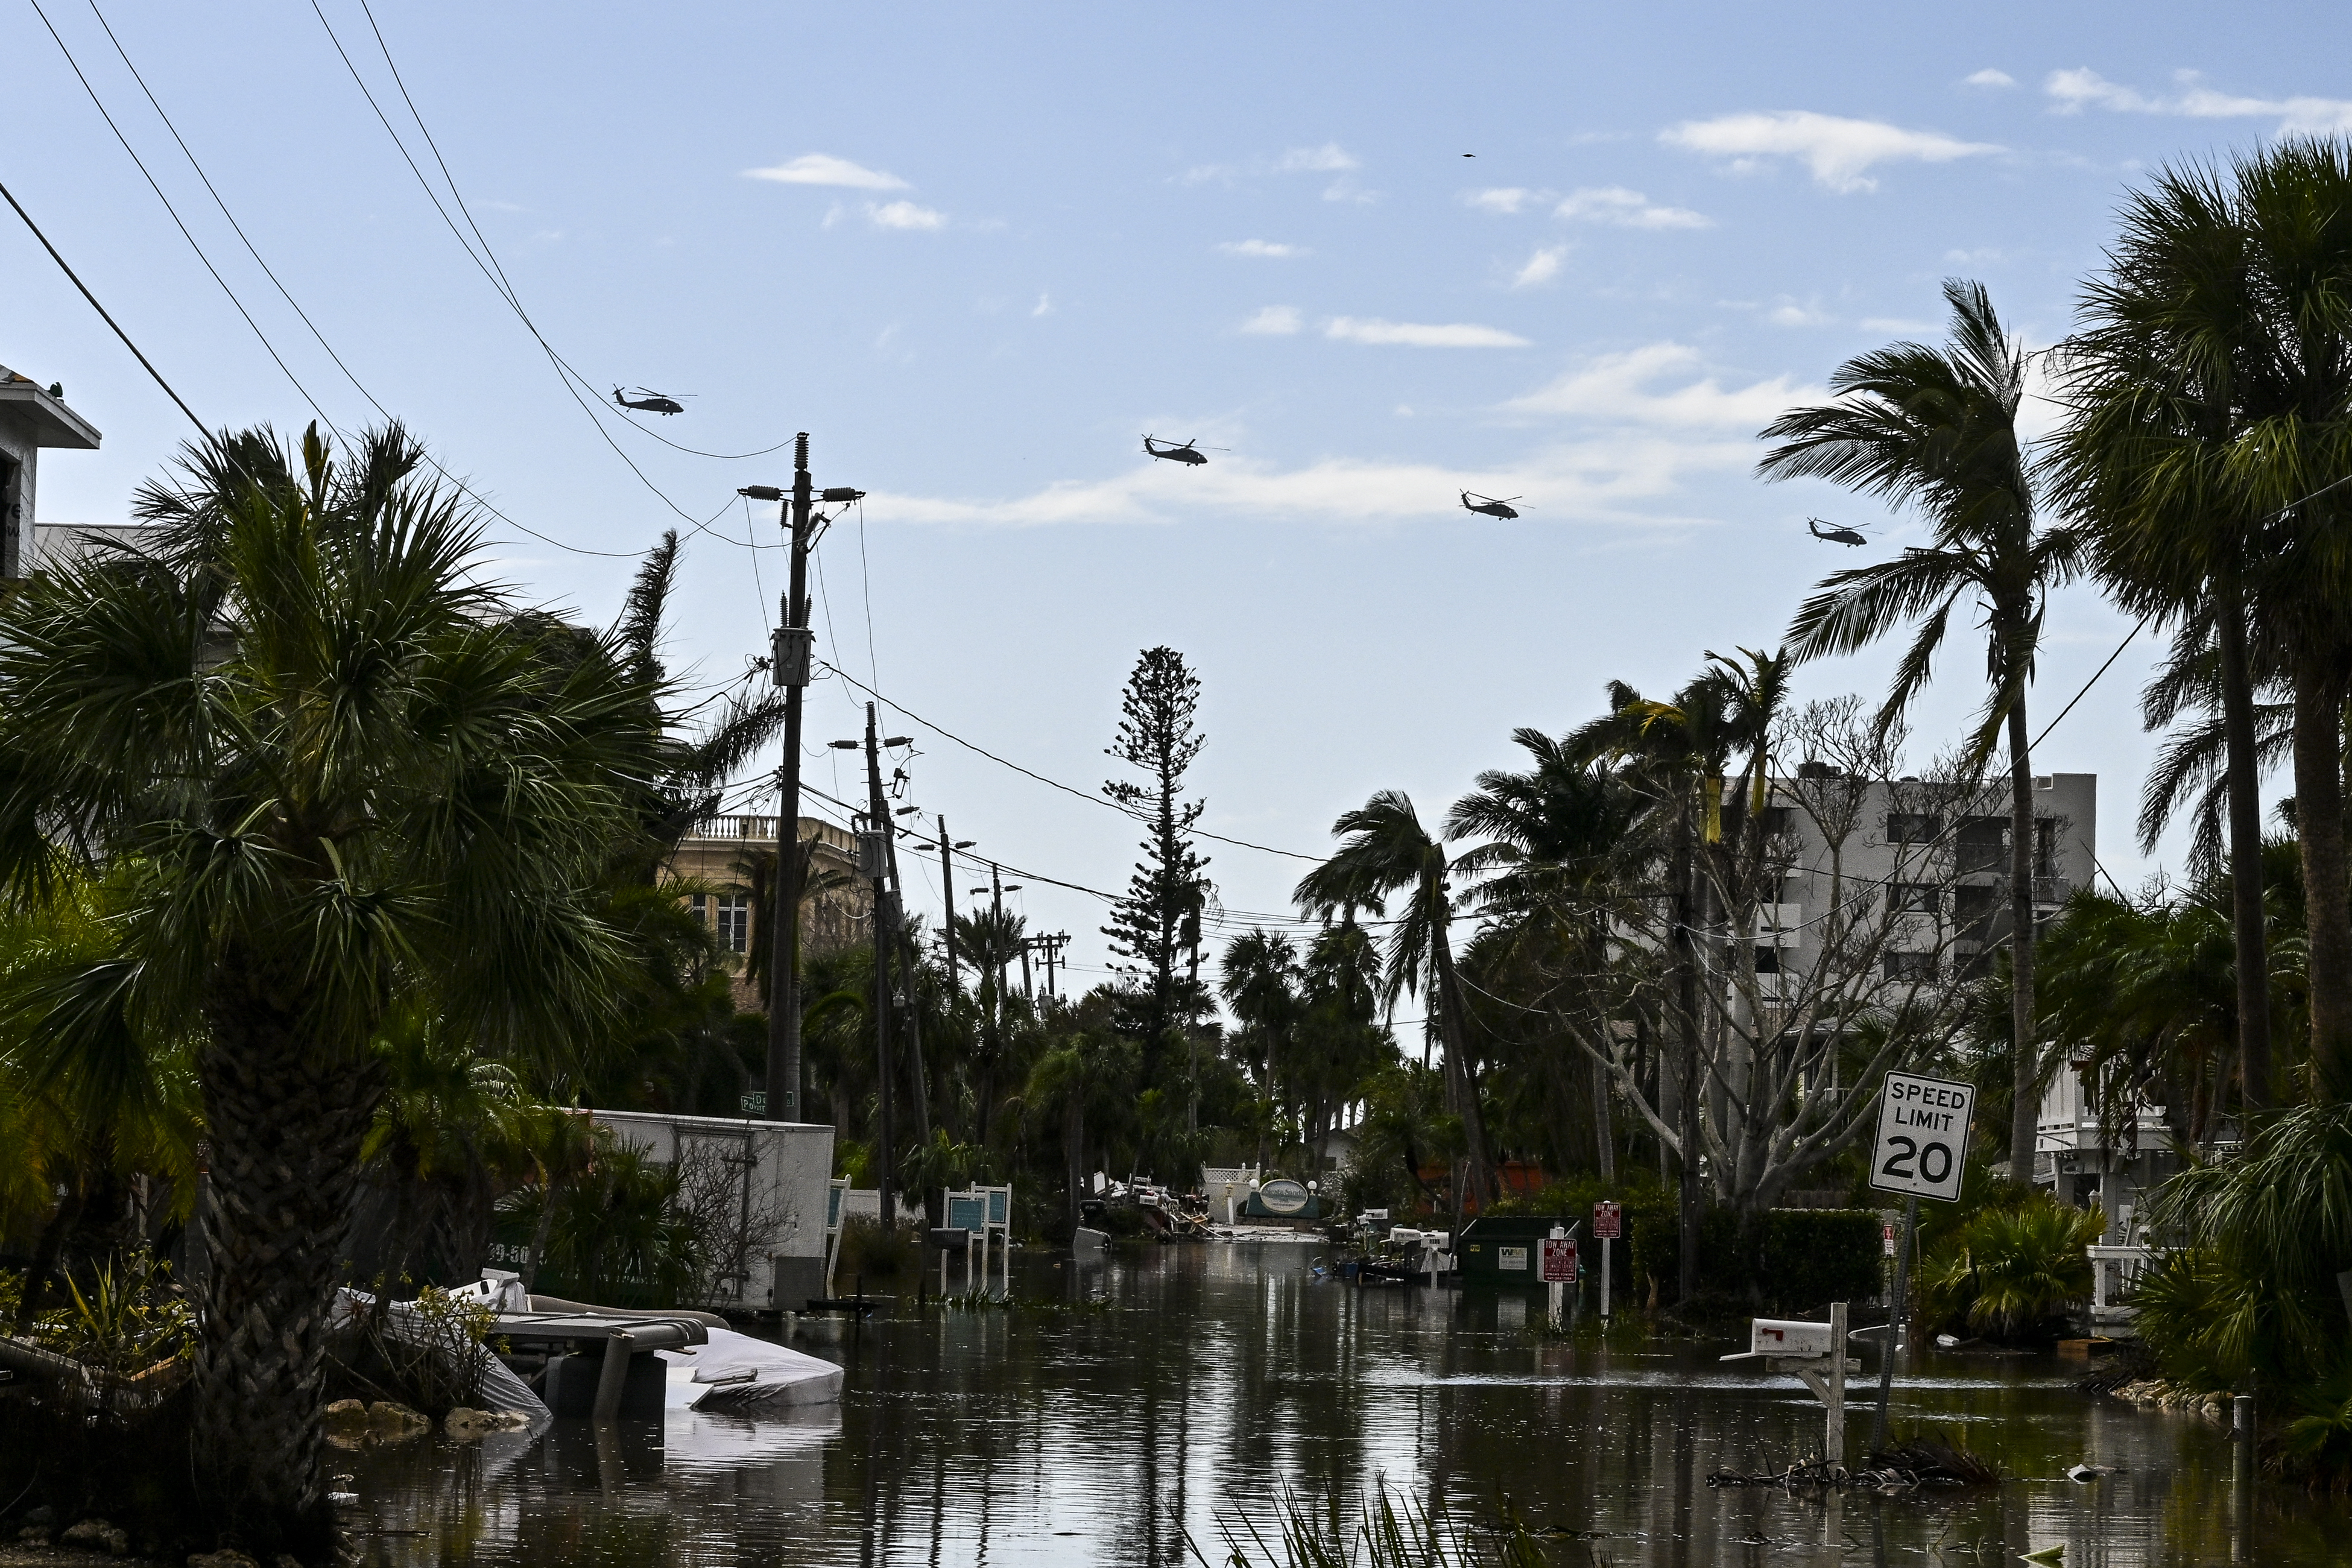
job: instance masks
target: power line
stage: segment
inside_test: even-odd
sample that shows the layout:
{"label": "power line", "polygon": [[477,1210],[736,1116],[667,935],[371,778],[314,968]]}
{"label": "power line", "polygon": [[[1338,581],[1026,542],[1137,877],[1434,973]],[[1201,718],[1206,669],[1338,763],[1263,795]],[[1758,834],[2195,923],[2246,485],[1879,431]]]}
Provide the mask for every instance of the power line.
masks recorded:
{"label": "power line", "polygon": [[208,440],[212,433],[189,407],[69,266],[5,185],[0,184],[0,193],[71,282],[125,345],[161,388]]}
{"label": "power line", "polygon": [[[480,245],[479,254],[460,229],[349,56],[317,0],[312,0],[313,9],[350,75],[447,227],[494,290],[524,326],[558,374],[560,385],[588,418],[599,436],[646,489],[681,518],[702,531],[709,531],[685,511],[613,439],[602,417],[602,395],[557,352],[536,326],[466,204],[403,81],[370,9],[361,1],[394,79],[447,185],[449,195]],[[589,388],[593,403],[583,398],[572,384]],[[714,532],[713,537],[738,543]]]}
{"label": "power line", "polygon": [[[827,663],[824,666],[855,687],[889,706],[910,720],[995,763],[1036,782],[1138,821],[1149,821],[1142,815],[1099,795],[1067,785],[1006,759],[928,719],[850,676],[835,664]],[[1195,828],[1194,836],[1275,855],[1319,863],[1326,858],[1289,851]]]}
{"label": "power line", "polygon": [[[130,142],[81,68],[76,57],[36,0],[32,0],[34,7],[63,54],[90,100],[158,197],[175,225],[207,271],[212,276],[268,354],[305,402],[310,406],[320,421],[339,436],[346,435],[312,396],[299,377],[295,375],[267,333],[261,328],[235,290],[227,282],[177,212],[175,207]],[[231,226],[254,259],[278,291],[303,321],[352,385],[388,420],[394,417],[357,378],[315,324],[261,256],[230,210],[197,159],[139,71],[93,0],[90,0],[92,11],[123,62],[182,151]],[[509,525],[541,541],[575,552],[620,559],[635,559],[634,552],[621,552],[596,551],[572,545],[533,529],[508,516],[453,475],[427,452],[424,459],[455,487],[489,512]],[[151,363],[148,367],[151,374],[156,374],[159,384],[164,384]],[[184,413],[190,412],[173,393],[174,401],[179,402]],[[83,287],[84,295],[96,306],[96,301]],[[205,434],[208,439],[213,433],[207,428]],[[55,249],[51,247],[51,256],[56,257]],[[77,287],[82,287],[76,277]],[[68,276],[74,277],[68,268]],[[115,325],[108,317],[110,326]],[[101,307],[100,315],[106,315]],[[171,389],[165,384],[167,394]],[[121,336],[119,325],[116,330]]]}

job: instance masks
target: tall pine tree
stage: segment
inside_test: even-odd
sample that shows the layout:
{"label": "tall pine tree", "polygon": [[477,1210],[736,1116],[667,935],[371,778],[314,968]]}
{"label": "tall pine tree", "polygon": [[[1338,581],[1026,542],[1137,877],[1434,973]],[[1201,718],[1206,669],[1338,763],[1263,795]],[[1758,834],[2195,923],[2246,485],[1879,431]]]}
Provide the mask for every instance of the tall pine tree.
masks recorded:
{"label": "tall pine tree", "polygon": [[1204,801],[1181,801],[1185,773],[1206,742],[1195,725],[1200,682],[1176,649],[1163,646],[1142,651],[1122,695],[1122,720],[1107,754],[1140,771],[1146,782],[1114,780],[1104,784],[1105,795],[1145,821],[1149,830],[1126,897],[1114,906],[1110,924],[1102,929],[1134,984],[1133,1029],[1142,1039],[1146,1085],[1161,1082],[1161,1068],[1206,1005],[1192,950],[1199,942],[1199,914],[1210,888],[1203,875],[1208,860],[1196,852],[1190,832],[1205,808]]}

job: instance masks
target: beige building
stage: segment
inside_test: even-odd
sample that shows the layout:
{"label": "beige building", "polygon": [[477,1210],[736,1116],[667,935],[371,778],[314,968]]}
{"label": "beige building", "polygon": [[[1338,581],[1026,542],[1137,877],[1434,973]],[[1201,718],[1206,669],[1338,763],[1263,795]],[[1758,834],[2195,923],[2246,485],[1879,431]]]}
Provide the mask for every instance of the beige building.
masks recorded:
{"label": "beige building", "polygon": [[[759,998],[745,980],[743,958],[769,940],[753,895],[755,881],[764,887],[767,873],[755,876],[755,865],[772,865],[777,847],[777,818],[773,816],[731,815],[712,817],[684,837],[664,868],[664,880],[691,880],[709,890],[687,895],[689,907],[717,931],[721,947],[731,956],[738,1008],[759,1010]],[[856,838],[849,831],[829,823],[803,816],[798,820],[798,840],[814,845],[801,905],[801,942],[803,957],[824,956],[871,939],[871,888],[857,876]]]}

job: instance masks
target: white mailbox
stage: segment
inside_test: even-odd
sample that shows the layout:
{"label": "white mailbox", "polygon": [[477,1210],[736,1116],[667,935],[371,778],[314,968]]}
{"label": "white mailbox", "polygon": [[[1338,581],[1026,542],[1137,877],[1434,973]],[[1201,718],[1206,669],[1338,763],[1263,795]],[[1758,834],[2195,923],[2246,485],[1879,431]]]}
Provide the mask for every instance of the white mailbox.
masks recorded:
{"label": "white mailbox", "polygon": [[1768,1357],[1804,1360],[1829,1357],[1832,1352],[1834,1326],[1828,1322],[1759,1319],[1752,1320],[1750,1350],[1743,1357],[1724,1359],[1748,1359]]}

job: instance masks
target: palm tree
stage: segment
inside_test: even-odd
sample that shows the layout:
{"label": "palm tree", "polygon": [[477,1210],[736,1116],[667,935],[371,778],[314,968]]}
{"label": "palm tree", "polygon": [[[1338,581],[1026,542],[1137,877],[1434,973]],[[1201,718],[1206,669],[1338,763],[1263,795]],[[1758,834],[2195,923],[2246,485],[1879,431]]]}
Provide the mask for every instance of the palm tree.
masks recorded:
{"label": "palm tree", "polygon": [[[2071,416],[2052,443],[2054,480],[2088,534],[2091,570],[2124,609],[2178,625],[2177,647],[2193,657],[2210,647],[2215,657],[2210,689],[2219,715],[2228,826],[2237,996],[2236,1047],[2244,1096],[2258,1108],[2273,1097],[2262,905],[2260,764],[2249,599],[2250,499],[2233,478],[2247,427],[2240,384],[2263,333],[2251,279],[2251,241],[2226,184],[2209,170],[2168,169],[2127,198],[2106,272],[2084,286],[2078,329],[2064,346]],[[2170,814],[2142,817],[2143,840]]]}
{"label": "palm tree", "polygon": [[[1637,873],[1639,802],[1621,772],[1602,761],[1578,761],[1567,744],[1529,727],[1514,731],[1514,741],[1529,753],[1533,765],[1525,771],[1486,770],[1448,812],[1445,837],[1480,841],[1455,860],[1457,870],[1482,878],[1475,889],[1477,905],[1509,947],[1533,946],[1586,993],[1607,967],[1612,910],[1622,882]],[[1594,1062],[1591,1092],[1599,1165],[1605,1180],[1616,1175],[1608,1070]],[[1562,1066],[1572,1053],[1559,1050],[1547,1055]]]}
{"label": "palm tree", "polygon": [[194,1452],[219,1523],[246,1551],[324,1561],[334,1538],[320,1460],[327,1328],[361,1152],[383,1083],[368,1047],[394,1005],[424,997],[483,1050],[520,1053],[593,1034],[617,992],[625,948],[601,917],[596,882],[618,844],[640,834],[666,746],[619,644],[519,615],[474,569],[480,528],[461,497],[417,477],[422,449],[398,426],[371,434],[340,460],[312,426],[294,452],[267,429],[215,437],[182,457],[179,483],[143,492],[141,511],[167,525],[161,544],[36,574],[0,605],[0,900],[37,908],[76,870],[110,860],[127,888],[110,951],[50,998],[49,1026],[68,1031],[117,1009],[149,1030],[200,1032],[197,1064],[212,1143],[210,1205],[201,1219],[215,1267],[200,1296]]}
{"label": "palm tree", "polygon": [[[2254,689],[2265,662],[2279,669],[2294,697],[2293,760],[2306,892],[2313,1064],[2329,1094],[2352,1094],[2352,911],[2344,819],[2342,712],[2352,678],[2352,567],[2342,544],[2352,455],[2352,150],[2341,142],[2294,140],[2234,162],[2228,172],[2169,171],[2129,207],[2110,274],[2088,292],[2085,326],[2069,357],[2079,383],[2076,416],[2063,438],[2064,472],[2095,526],[2101,574],[2151,616],[2211,615],[2223,668],[2220,679],[2228,739],[2242,1024],[2258,1004],[2261,981]],[[2250,1100],[2269,1077],[2266,1033],[2243,1050]]]}
{"label": "palm tree", "polygon": [[2033,996],[2033,809],[2027,700],[2038,652],[2046,595],[2072,575],[2081,543],[2072,531],[2037,528],[2034,477],[2015,425],[2030,363],[2021,342],[2006,332],[1981,285],[1953,279],[1943,288],[1953,316],[1948,347],[1902,342],[1845,362],[1831,377],[1837,401],[1788,411],[1762,433],[1779,443],[1759,466],[1766,479],[1815,477],[1926,512],[1933,540],[1885,563],[1832,574],[1798,612],[1790,632],[1790,650],[1799,660],[1854,652],[1914,621],[1918,625],[1879,717],[1882,730],[1894,724],[1928,680],[1954,610],[1974,602],[1984,613],[1990,693],[1963,759],[1969,769],[1982,766],[2006,728],[2011,789],[2011,908],[2016,1097],[2010,1139],[2011,1172],[2021,1182],[2032,1173],[2038,1108]]}
{"label": "palm tree", "polygon": [[1327,917],[1336,911],[1382,905],[1389,894],[1404,893],[1404,912],[1389,933],[1384,990],[1387,1004],[1424,985],[1444,1049],[1449,1109],[1462,1119],[1471,1194],[1482,1206],[1491,1201],[1494,1176],[1469,1046],[1467,1025],[1451,942],[1452,898],[1448,856],[1422,825],[1408,795],[1384,789],[1338,819],[1332,832],[1345,842],[1331,858],[1303,878],[1292,896],[1297,903]]}

